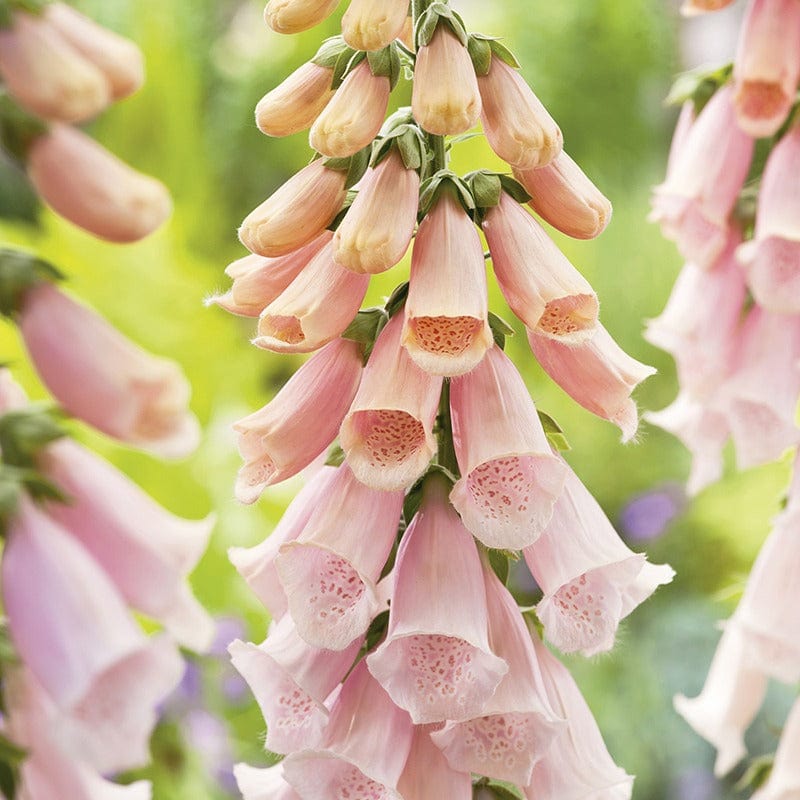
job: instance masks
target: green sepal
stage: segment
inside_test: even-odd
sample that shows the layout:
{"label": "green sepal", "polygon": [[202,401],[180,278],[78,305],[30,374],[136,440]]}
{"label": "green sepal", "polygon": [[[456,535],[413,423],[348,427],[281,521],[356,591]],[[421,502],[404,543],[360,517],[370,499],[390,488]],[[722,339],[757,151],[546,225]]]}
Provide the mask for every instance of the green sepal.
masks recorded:
{"label": "green sepal", "polygon": [[479,77],[487,75],[491,66],[492,52],[490,44],[485,38],[478,35],[470,35],[468,38],[467,47],[476,75]]}
{"label": "green sepal", "polygon": [[544,638],[544,627],[537,614],[535,606],[525,608],[520,608],[520,612],[531,636],[543,641]]}
{"label": "green sepal", "polygon": [[738,792],[750,791],[754,792],[766,783],[769,778],[773,768],[774,762],[774,754],[766,754],[761,756],[751,759],[744,773],[734,786],[734,790]]}
{"label": "green sepal", "polygon": [[336,66],[337,62],[344,51],[356,52],[347,45],[341,35],[337,35],[324,40],[317,52],[311,60],[312,63],[321,67],[333,70]]}
{"label": "green sepal", "polygon": [[352,205],[357,195],[357,191],[351,188],[347,190],[345,199],[340,210],[331,222],[327,227],[327,230],[336,231],[342,222],[348,211]]}
{"label": "green sepal", "polygon": [[30,147],[33,142],[47,132],[49,128],[46,123],[17,104],[4,90],[0,89],[0,145],[10,156],[19,161],[25,161]]}
{"label": "green sepal", "polygon": [[0,791],[6,800],[15,800],[20,782],[19,768],[28,755],[27,751],[10,740],[4,734],[0,733]]}
{"label": "green sepal", "polygon": [[563,431],[556,421],[551,416],[544,412],[537,410],[538,415],[548,441],[553,448],[560,451],[569,451],[571,447]]}
{"label": "green sepal", "polygon": [[372,621],[367,631],[365,642],[363,648],[366,654],[373,650],[383,638],[388,627],[389,611],[385,610],[376,616]]}
{"label": "green sepal", "polygon": [[422,488],[424,476],[414,483],[407,493],[403,505],[403,520],[406,528],[408,527],[419,509],[422,498]]}
{"label": "green sepal", "polygon": [[374,76],[381,76],[389,78],[390,84],[390,88],[394,89],[399,79],[401,71],[401,62],[398,47],[393,43],[381,50],[367,52],[366,57],[370,68]]}
{"label": "green sepal", "polygon": [[409,288],[409,282],[407,281],[396,287],[385,304],[384,308],[388,319],[391,319],[396,313],[402,309],[407,299]]}
{"label": "green sepal", "polygon": [[323,163],[326,168],[342,171],[347,173],[345,188],[349,189],[357,183],[364,174],[369,165],[371,150],[371,144],[351,156],[346,157],[324,158]]}
{"label": "green sepal", "polygon": [[492,51],[492,56],[498,58],[505,63],[513,68],[518,69],[522,66],[511,50],[504,45],[499,39],[492,37],[485,37],[489,42],[490,47]]}
{"label": "green sepal", "polygon": [[528,202],[533,198],[521,183],[512,176],[507,174],[500,174],[499,177],[503,190],[519,203],[523,204]]}
{"label": "green sepal", "polygon": [[13,11],[23,11],[30,14],[40,14],[52,0],[0,0],[0,28],[8,28],[13,26]]}
{"label": "green sepal", "polygon": [[325,466],[339,467],[344,463],[346,456],[342,448],[338,442],[336,442],[329,449],[325,462]]}
{"label": "green sepal", "polygon": [[507,322],[493,312],[489,312],[488,317],[489,326],[492,333],[495,344],[503,351],[505,347],[506,337],[514,335],[515,331]]}
{"label": "green sepal", "polygon": [[441,169],[429,178],[425,180],[421,186],[419,212],[420,219],[426,215],[439,199],[440,194],[444,191],[450,191],[469,214],[475,207],[475,203],[468,186],[462,179],[449,169]]}
{"label": "green sepal", "polygon": [[356,51],[348,47],[341,52],[334,66],[331,85],[331,89],[338,89],[348,74],[359,64],[366,58],[366,53],[362,51]]}
{"label": "green sepal", "polygon": [[490,549],[488,555],[490,565],[495,574],[503,585],[507,585],[510,572],[510,560],[507,555],[506,551]]}
{"label": "green sepal", "polygon": [[23,491],[27,492],[33,499],[39,502],[49,500],[65,503],[69,503],[69,498],[55,485],[34,469],[19,467],[5,463],[0,463],[0,536],[6,536],[8,524],[17,511],[20,496]]}
{"label": "green sepal", "polygon": [[376,167],[395,148],[400,155],[406,169],[412,169],[421,172],[427,163],[426,136],[412,118],[410,108],[405,107],[400,109],[386,120],[379,136],[372,145],[371,167]]}
{"label": "green sepal", "polygon": [[419,19],[416,26],[415,39],[417,51],[421,47],[429,44],[439,24],[447,24],[464,47],[468,45],[468,35],[462,18],[450,6],[443,2],[433,2],[425,11]]}
{"label": "green sepal", "polygon": [[499,173],[486,170],[479,170],[467,174],[464,179],[472,194],[477,209],[484,209],[495,206],[499,204],[502,190],[502,186]]}
{"label": "green sepal", "polygon": [[54,266],[48,262],[24,251],[7,248],[0,248],[0,313],[8,317],[12,317],[21,310],[25,292],[34,286],[45,281],[54,282],[64,279],[64,275]]}
{"label": "green sepal", "polygon": [[730,63],[714,68],[702,67],[679,74],[674,81],[665,101],[666,105],[681,105],[689,101],[693,102],[696,113],[699,113],[719,88],[729,81],[732,74],[733,65]]}
{"label": "green sepal", "polygon": [[348,339],[362,344],[364,364],[368,360],[379,334],[388,321],[388,316],[382,308],[372,308],[357,312],[355,317],[342,334],[342,338]]}
{"label": "green sepal", "polygon": [[66,433],[59,420],[61,413],[57,409],[39,406],[27,406],[27,407],[10,411],[0,416],[0,450],[4,464],[17,467],[34,468],[39,451],[54,441],[64,437]]}
{"label": "green sepal", "polygon": [[19,656],[11,640],[10,633],[8,627],[7,622],[0,622],[0,673],[4,665],[13,665],[19,663]]}

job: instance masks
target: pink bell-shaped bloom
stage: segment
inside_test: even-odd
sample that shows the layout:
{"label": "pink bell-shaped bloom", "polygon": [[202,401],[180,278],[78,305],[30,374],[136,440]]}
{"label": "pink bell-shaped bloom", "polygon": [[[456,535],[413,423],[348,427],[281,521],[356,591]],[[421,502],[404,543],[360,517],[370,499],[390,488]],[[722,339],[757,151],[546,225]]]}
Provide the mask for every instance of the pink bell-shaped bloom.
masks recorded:
{"label": "pink bell-shaped bloom", "polygon": [[54,28],[69,45],[88,61],[100,70],[110,87],[111,99],[116,101],[128,96],[140,88],[144,81],[144,71],[143,56],[137,45],[131,41],[99,25],[63,2],[54,2],[46,5],[42,18]]}
{"label": "pink bell-shaped bloom", "polygon": [[224,271],[234,281],[231,289],[226,293],[207,299],[206,304],[214,303],[231,313],[244,316],[258,317],[266,307],[278,298],[307,265],[331,239],[332,233],[326,230],[308,244],[284,256],[268,258],[252,254],[234,261]]}
{"label": "pink bell-shaped bloom", "polygon": [[28,500],[23,498],[11,523],[2,561],[2,595],[9,628],[16,651],[61,712],[67,715],[61,737],[67,746],[102,773],[137,767],[149,762],[148,739],[156,720],[155,706],[178,684],[184,665],[174,645],[166,638],[148,640],[131,617],[117,591],[98,563],[64,530]]}
{"label": "pink bell-shaped bloom", "polygon": [[681,13],[685,16],[689,17],[720,10],[730,5],[734,0],[684,0],[681,9]]}
{"label": "pink bell-shaped bloom", "polygon": [[621,540],[599,505],[574,472],[568,468],[563,492],[556,504],[551,522],[540,538],[523,551],[525,561],[544,594],[536,609],[549,641],[564,652],[580,652],[587,656],[612,649],[619,621],[627,616],[659,586],[670,582],[675,572],[667,565],[648,564],[645,555],[633,552]]}
{"label": "pink bell-shaped bloom", "polygon": [[414,118],[424,130],[435,135],[456,135],[466,132],[477,123],[481,110],[481,97],[472,61],[466,48],[446,23],[440,23],[428,44],[419,48],[416,56],[412,94],[412,111]]}
{"label": "pink bell-shaped bloom", "polygon": [[349,73],[330,101],[320,113],[310,130],[309,139],[312,148],[326,156],[339,158],[350,156],[369,145],[380,130],[385,118],[391,89],[389,77],[373,74],[368,61],[364,60]]}
{"label": "pink bell-shaped bloom", "polygon": [[0,76],[7,92],[26,109],[36,115],[47,119],[71,122],[83,121],[95,116],[111,103],[111,88],[102,71],[72,46],[58,30],[43,16],[21,12],[13,13],[11,27],[0,29]]}
{"label": "pink bell-shaped bloom", "polygon": [[25,293],[19,317],[20,329],[28,351],[44,384],[67,411],[108,435],[166,458],[184,457],[194,450],[199,440],[199,424],[187,408],[191,388],[178,366],[171,361],[150,355],[127,339],[98,314],[64,294],[48,283],[41,283]]}
{"label": "pink bell-shaped bloom", "polygon": [[234,766],[234,774],[238,788],[244,800],[303,800],[286,781],[283,774],[283,765],[280,763],[268,768],[256,768],[241,763]]}
{"label": "pink bell-shaped bloom", "polygon": [[333,96],[332,82],[333,70],[310,62],[306,62],[293,72],[280,84],[264,96],[257,104],[255,110],[256,125],[264,134],[277,137],[287,136],[308,129]]}
{"label": "pink bell-shaped bloom", "polygon": [[214,636],[214,623],[190,591],[185,579],[205,551],[214,523],[213,517],[197,521],[185,520],[172,515],[156,503],[134,483],[103,459],[70,440],[63,440],[50,445],[39,458],[39,468],[69,499],[69,503],[53,503],[48,508],[49,515],[73,535],[100,564],[129,605],[162,623],[182,645],[200,651],[206,650]]}
{"label": "pink bell-shaped bloom", "polygon": [[591,339],[577,346],[570,346],[528,330],[528,340],[534,355],[546,373],[575,401],[592,413],[617,425],[622,432],[622,442],[628,441],[635,435],[638,425],[638,415],[635,402],[631,398],[631,394],[638,384],[655,373],[655,369],[637,361],[623,351],[598,321],[596,330]]}
{"label": "pink bell-shaped bloom", "polygon": [[771,136],[776,133],[786,118],[794,102],[800,75],[800,8],[795,0],[751,0],[741,30],[733,71],[736,111],[739,125],[748,134],[757,138]]}
{"label": "pink bell-shaped bloom", "polygon": [[569,672],[534,634],[533,643],[549,702],[557,715],[567,721],[567,729],[556,738],[542,759],[534,766],[532,779],[524,790],[527,800],[631,800],[633,777],[616,765],[608,752],[591,712]]}
{"label": "pink bell-shaped bloom", "polygon": [[553,740],[561,734],[566,724],[551,707],[531,639],[516,602],[484,559],[483,567],[488,613],[490,646],[493,652],[507,662],[509,669],[478,718],[458,723],[448,722],[443,729],[432,733],[431,738],[443,751],[453,768],[524,786],[530,782],[534,765],[545,755]]}
{"label": "pink bell-shaped bloom", "polygon": [[316,159],[293,176],[245,218],[239,230],[240,241],[253,253],[268,257],[285,255],[312,241],[328,226],[340,211],[346,195],[346,172],[327,168],[321,159]]}
{"label": "pink bell-shaped bloom", "polygon": [[736,362],[732,373],[720,390],[720,403],[729,423],[736,450],[737,464],[744,469],[778,459],[786,449],[800,442],[800,432],[795,423],[795,414],[800,387],[800,317],[772,314],[754,305],[743,323],[736,346]]}
{"label": "pink bell-shaped bloom", "polygon": [[293,34],[307,30],[319,24],[332,14],[340,0],[269,0],[265,9],[264,16],[267,25],[276,32],[284,34]]}
{"label": "pink bell-shaped bloom", "polygon": [[265,407],[236,423],[234,429],[238,435],[238,447],[244,462],[236,480],[236,497],[242,503],[254,503],[266,487],[280,482],[296,474],[307,466],[331,445],[357,391],[362,371],[362,346],[351,340],[337,339],[324,347],[300,368]]}
{"label": "pink bell-shaped bloom", "polygon": [[447,498],[449,483],[443,476],[434,474],[425,481],[421,507],[402,539],[398,552],[386,640],[366,659],[370,670],[396,703],[409,712],[416,725],[447,720],[462,721],[480,716],[508,668],[507,664],[491,651],[488,639],[486,597],[483,589],[480,559],[474,543]]}
{"label": "pink bell-shaped bloom", "polygon": [[498,348],[493,348],[473,371],[452,381],[450,399],[455,452],[462,476],[454,486],[450,497],[464,524],[487,547],[516,550],[531,544],[543,531],[552,516],[554,504],[562,489],[566,472],[563,462],[552,453],[534,405],[522,378],[509,358]]}
{"label": "pink bell-shaped bloom", "polygon": [[717,749],[717,757],[714,770],[716,775],[720,777],[729,773],[746,754],[744,734],[760,708],[766,692],[768,679],[765,674],[748,663],[748,649],[746,635],[733,620],[726,625],[714,656],[701,695],[690,699],[678,694],[674,699],[675,708],[693,729]]}
{"label": "pink bell-shaped bloom", "polygon": [[303,530],[318,503],[326,494],[328,486],[338,471],[333,467],[323,466],[297,494],[272,532],[264,541],[250,548],[236,547],[230,548],[228,552],[229,559],[273,619],[281,619],[288,610],[288,602],[274,563],[280,548],[284,543],[295,540]]}
{"label": "pink bell-shaped bloom", "polygon": [[363,374],[362,381],[353,403],[340,428],[340,441],[350,467],[358,479],[374,489],[392,490],[410,487],[424,471],[437,450],[433,431],[443,379],[426,373],[415,364],[400,343],[404,315],[397,313],[389,322],[379,336]]}
{"label": "pink bell-shaped bloom", "polygon": [[732,86],[726,86],[717,91],[692,125],[671,161],[665,182],[655,189],[651,218],[661,224],[664,235],[675,241],[683,257],[701,267],[707,267],[715,262],[728,241],[728,221],[748,173],[753,153],[753,140],[739,128],[735,115]]}
{"label": "pink bell-shaped bloom", "polygon": [[562,133],[554,120],[518,71],[498,57],[492,56],[488,73],[477,78],[482,102],[481,118],[485,134],[492,149],[497,155],[512,166],[522,169],[539,167],[549,164],[561,151],[563,144]]}
{"label": "pink bell-shaped bloom", "polygon": [[489,209],[482,226],[488,243],[495,275],[502,292],[512,310],[528,328],[543,336],[552,338],[573,345],[582,343],[593,336],[596,329],[599,304],[595,293],[588,282],[574,267],[531,215],[506,192],[502,192],[499,204]]}
{"label": "pink bell-shaped bloom", "polygon": [[309,262],[292,283],[262,311],[258,324],[258,335],[252,340],[255,345],[276,352],[308,353],[316,350],[341,335],[356,315],[366,293],[370,276],[356,274],[338,265],[333,259],[333,245],[329,241]]}
{"label": "pink bell-shaped bloom", "polygon": [[27,172],[34,187],[44,202],[65,219],[99,238],[117,243],[131,243],[150,235],[166,221],[172,212],[172,203],[166,187],[155,179],[137,172],[80,130],[58,123],[33,142],[27,154]]}
{"label": "pink bell-shaped bloom", "polygon": [[372,490],[357,480],[345,463],[327,486],[303,531],[297,538],[282,545],[275,564],[288,599],[289,611],[302,638],[312,646],[342,651],[365,632],[380,606],[376,585],[396,538],[404,496],[402,491],[388,493]]}
{"label": "pink bell-shaped bloom", "polygon": [[377,166],[369,170],[360,183],[358,192],[354,201],[334,235],[334,260],[343,267],[358,273],[378,274],[398,263],[406,253],[416,225],[420,180],[417,172],[405,168],[399,153],[393,149]]}
{"label": "pink bell-shaped bloom", "polygon": [[268,638],[260,645],[235,640],[228,648],[234,666],[246,680],[254,694],[267,724],[266,748],[278,753],[287,753],[316,746],[320,741],[329,716],[324,702],[349,671],[363,642],[362,638],[357,638],[343,651],[324,650],[311,647],[299,637],[291,617],[287,615],[271,628]]}
{"label": "pink bell-shaped bloom", "polygon": [[352,0],[342,19],[342,35],[345,42],[355,50],[368,51],[376,51],[386,47],[402,34],[409,12],[409,0]]}
{"label": "pink bell-shaped bloom", "polygon": [[485,263],[479,235],[471,219],[449,191],[445,191],[421,223],[414,243],[408,297],[406,304],[402,343],[415,363],[427,372],[438,375],[450,376],[463,374],[474,368],[494,344],[488,321],[488,304]]}
{"label": "pink bell-shaped bloom", "polygon": [[747,269],[747,282],[758,304],[769,311],[782,314],[800,314],[800,191],[792,178],[800,168],[800,127],[794,126],[780,139],[768,157],[760,187],[754,239],[741,246],[737,256]]}
{"label": "pink bell-shaped bloom", "polygon": [[797,758],[797,754],[800,750],[800,701],[796,700],[793,705],[783,729],[770,775],[765,785],[752,795],[752,800],[792,800],[800,795],[800,763]]}
{"label": "pink bell-shaped bloom", "polygon": [[536,213],[558,230],[573,238],[588,239],[594,238],[603,232],[611,219],[612,207],[610,202],[565,151],[561,151],[548,165],[532,168],[514,169],[514,175],[531,196],[529,204]]}
{"label": "pink bell-shaped bloom", "polygon": [[370,675],[365,662],[361,661],[349,675],[333,706],[322,744],[319,748],[292,754],[283,762],[285,778],[304,800],[330,800],[335,797],[351,800],[405,800],[396,789],[409,753],[414,729],[407,713],[394,705],[380,684]]}
{"label": "pink bell-shaped bloom", "polygon": [[467,772],[458,772],[451,767],[441,750],[433,743],[428,728],[434,726],[415,726],[409,755],[398,785],[398,791],[403,800],[441,800],[446,797],[450,800],[472,800],[473,794],[471,775]]}

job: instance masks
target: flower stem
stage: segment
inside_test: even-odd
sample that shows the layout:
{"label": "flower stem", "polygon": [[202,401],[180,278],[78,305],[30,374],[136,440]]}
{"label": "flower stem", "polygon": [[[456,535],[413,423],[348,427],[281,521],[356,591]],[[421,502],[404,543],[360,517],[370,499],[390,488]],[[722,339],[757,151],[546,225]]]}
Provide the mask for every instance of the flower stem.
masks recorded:
{"label": "flower stem", "polygon": [[446,468],[454,477],[459,477],[459,469],[454,448],[450,404],[450,380],[446,378],[443,382],[438,415],[438,446],[437,461],[440,466]]}

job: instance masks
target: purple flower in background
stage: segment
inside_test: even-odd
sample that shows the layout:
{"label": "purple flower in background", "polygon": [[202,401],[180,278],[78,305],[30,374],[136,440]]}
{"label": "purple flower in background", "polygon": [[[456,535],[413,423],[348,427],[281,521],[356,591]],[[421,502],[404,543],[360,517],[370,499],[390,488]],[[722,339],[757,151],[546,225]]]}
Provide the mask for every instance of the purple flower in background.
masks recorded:
{"label": "purple flower in background", "polygon": [[683,489],[677,484],[665,484],[660,487],[633,497],[620,512],[619,526],[624,536],[630,540],[645,542],[656,538],[662,534],[668,525],[684,509],[686,498]]}
{"label": "purple flower in background", "polygon": [[718,791],[719,785],[712,772],[705,768],[693,768],[680,774],[673,780],[669,796],[670,800],[713,800],[718,797]]}
{"label": "purple flower in background", "polygon": [[202,709],[194,709],[185,715],[183,725],[187,746],[199,755],[209,774],[227,791],[236,792],[236,782],[233,775],[233,766],[234,758],[230,745],[230,736],[226,725],[222,719]]}
{"label": "purple flower in background", "polygon": [[236,617],[228,617],[224,616],[216,618],[215,622],[216,624],[215,635],[209,651],[209,655],[218,657],[223,659],[227,662],[229,658],[227,649],[230,643],[236,639],[247,639],[247,631],[244,621]]}

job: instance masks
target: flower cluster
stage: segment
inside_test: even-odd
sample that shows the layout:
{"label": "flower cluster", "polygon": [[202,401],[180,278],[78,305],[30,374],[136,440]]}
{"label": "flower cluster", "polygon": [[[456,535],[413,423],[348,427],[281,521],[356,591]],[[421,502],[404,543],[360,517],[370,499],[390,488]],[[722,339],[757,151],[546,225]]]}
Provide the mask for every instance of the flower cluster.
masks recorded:
{"label": "flower cluster", "polygon": [[[536,800],[587,797],[630,798],[632,779],[612,762],[589,711],[568,673],[543,644],[533,621],[560,650],[589,655],[611,649],[620,620],[673,575],[669,566],[654,566],[624,546],[599,506],[553,446],[563,438],[553,420],[538,413],[522,378],[502,348],[512,329],[488,309],[483,231],[498,284],[541,365],[578,403],[618,425],[627,441],[639,422],[631,391],[653,371],[625,354],[598,321],[598,297],[522,203],[556,228],[579,239],[597,236],[610,220],[611,205],[562,149],[562,132],[518,72],[514,56],[495,39],[472,33],[445,2],[353,0],[342,18],[342,32],[258,103],[255,120],[262,131],[277,137],[309,129],[315,158],[245,218],[238,235],[250,254],[228,266],[232,288],[211,300],[232,313],[258,318],[254,345],[277,353],[314,353],[267,406],[235,424],[243,464],[236,482],[236,496],[254,503],[265,489],[306,469],[308,480],[273,533],[255,548],[233,548],[230,558],[275,620],[265,643],[234,642],[230,649],[235,664],[252,688],[267,723],[266,747],[287,757],[266,771],[240,765],[236,774],[245,799],[469,798],[474,773],[484,788],[503,780]],[[480,120],[491,148],[511,166],[515,177],[482,171],[459,177],[447,168],[447,150]],[[332,13],[337,3],[270,0],[265,19],[276,32],[304,31]],[[520,550],[543,592],[535,613],[522,614],[504,581]],[[371,276],[399,266],[412,242],[409,277],[381,307],[360,310]],[[392,88],[402,75],[413,75],[412,104],[385,119]]]}
{"label": "flower cluster", "polygon": [[160,182],[133,170],[74,125],[91,119],[109,106],[136,91],[144,80],[142,55],[134,43],[102,27],[65,4],[46,0],[5,0],[0,8],[0,135],[4,148],[22,163],[40,198],[59,215],[98,237],[115,242],[132,242],[149,235],[169,217],[172,207],[170,195]]}
{"label": "flower cluster", "polygon": [[[722,449],[732,437],[739,467],[746,468],[772,461],[800,442],[795,416],[800,390],[800,203],[795,175],[800,167],[800,137],[795,104],[800,75],[800,4],[781,0],[749,0],[733,65],[689,74],[676,85],[675,96],[685,101],[676,129],[664,183],[655,189],[653,215],[687,260],[662,315],[650,323],[647,337],[675,357],[681,391],[671,406],[650,416],[652,421],[678,436],[693,453],[689,489],[696,492],[722,475]],[[721,775],[733,769],[746,753],[742,736],[762,704],[769,677],[794,684],[800,676],[795,630],[800,553],[796,544],[798,489],[796,476],[787,501],[758,557],[737,611],[726,624],[703,691],[697,699],[676,698],[676,707],[689,723],[718,749],[716,772]],[[755,795],[761,800],[788,796],[800,790],[796,765],[787,763],[786,748],[797,748],[797,712],[792,712],[770,781]],[[685,4],[688,14],[714,10],[728,4],[694,2]],[[767,158],[753,158],[762,148]]]}

